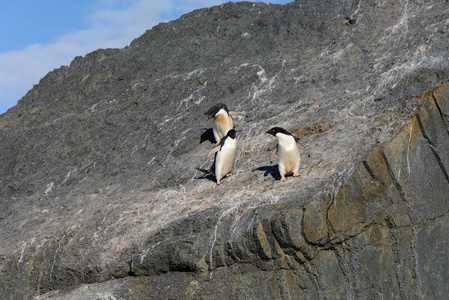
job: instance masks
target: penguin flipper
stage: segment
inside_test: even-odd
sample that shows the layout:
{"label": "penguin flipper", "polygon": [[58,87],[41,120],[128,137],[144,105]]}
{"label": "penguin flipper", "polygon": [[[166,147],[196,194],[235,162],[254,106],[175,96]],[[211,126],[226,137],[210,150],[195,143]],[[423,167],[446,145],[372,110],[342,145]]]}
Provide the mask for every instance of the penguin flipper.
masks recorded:
{"label": "penguin flipper", "polygon": [[301,149],[306,153],[309,158],[310,156],[310,154],[304,146],[300,144],[298,140],[296,139],[295,138],[297,145],[298,143],[299,148]]}
{"label": "penguin flipper", "polygon": [[272,151],[270,158],[270,162],[271,164],[274,160],[274,158],[277,153],[278,149],[278,145],[276,145]]}
{"label": "penguin flipper", "polygon": [[247,116],[246,113],[237,111],[229,111],[229,115],[232,116],[242,116],[246,117]]}
{"label": "penguin flipper", "polygon": [[218,145],[214,147],[207,155],[206,159],[209,159],[210,157],[221,149],[221,147],[218,147]]}
{"label": "penguin flipper", "polygon": [[269,150],[267,151],[271,151],[275,149],[273,148],[276,148],[278,144],[277,140],[275,140],[271,143],[270,143],[267,149]]}

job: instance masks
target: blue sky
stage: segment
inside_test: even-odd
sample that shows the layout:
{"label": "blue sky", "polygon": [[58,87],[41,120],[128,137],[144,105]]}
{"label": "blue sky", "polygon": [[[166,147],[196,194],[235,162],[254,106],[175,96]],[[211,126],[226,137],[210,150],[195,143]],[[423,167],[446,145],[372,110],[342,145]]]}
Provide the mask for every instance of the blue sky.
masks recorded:
{"label": "blue sky", "polygon": [[[46,0],[21,0],[17,1],[0,1],[0,115],[16,104],[35,84],[50,71],[63,65],[69,65],[75,56],[82,56],[99,48],[122,48],[149,29],[161,22],[167,22],[178,18],[183,14],[199,8],[210,7],[224,3],[229,1],[206,0]],[[273,0],[271,1],[252,1],[278,4],[285,4],[295,0]]]}

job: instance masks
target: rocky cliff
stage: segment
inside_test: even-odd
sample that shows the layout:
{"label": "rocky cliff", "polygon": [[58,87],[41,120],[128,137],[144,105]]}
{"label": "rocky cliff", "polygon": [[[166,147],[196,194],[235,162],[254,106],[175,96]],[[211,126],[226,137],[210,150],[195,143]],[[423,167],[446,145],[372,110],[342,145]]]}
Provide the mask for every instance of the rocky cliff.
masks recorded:
{"label": "rocky cliff", "polygon": [[[449,184],[449,6],[447,1],[301,0],[286,5],[240,2],[194,11],[171,23],[159,24],[122,49],[97,50],[49,73],[14,107],[0,117],[0,290],[5,299],[388,299],[442,299],[448,294]],[[217,102],[226,103],[231,110],[246,111],[248,118],[236,117],[238,149],[233,175],[218,186],[195,169],[212,164],[205,158],[212,146],[211,125],[203,113]],[[274,140],[264,132],[272,126],[282,126],[299,137],[312,156],[302,156],[301,176],[280,183],[276,163],[270,164],[267,148]]]}

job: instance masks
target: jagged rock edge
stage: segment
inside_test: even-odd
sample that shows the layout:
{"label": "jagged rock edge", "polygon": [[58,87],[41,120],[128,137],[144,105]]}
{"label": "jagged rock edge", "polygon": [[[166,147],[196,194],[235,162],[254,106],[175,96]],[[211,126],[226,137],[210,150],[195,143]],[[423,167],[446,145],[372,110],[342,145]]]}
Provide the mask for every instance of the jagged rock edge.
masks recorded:
{"label": "jagged rock edge", "polygon": [[[327,213],[333,208],[335,201],[342,201],[338,188],[332,195],[315,200],[323,203],[325,214],[323,220],[328,230],[326,243],[316,243],[305,235],[304,230],[309,225],[304,223],[304,215],[308,210],[311,203],[285,211],[285,205],[279,206],[279,211],[268,217],[253,223],[251,227],[233,240],[220,241],[228,250],[228,256],[232,258],[230,264],[239,263],[253,263],[259,261],[275,260],[285,256],[291,256],[296,262],[303,264],[312,261],[321,251],[330,250],[365,231],[372,226],[385,226],[391,229],[400,227],[389,219],[388,213],[385,214],[386,219],[378,218],[369,223],[362,222],[353,224],[344,231],[335,231]],[[420,218],[415,218],[416,213],[407,201],[401,185],[395,176],[384,150],[393,142],[389,142],[373,150],[368,156],[380,154],[384,162],[384,166],[387,170],[391,181],[404,202],[412,219],[412,224],[404,226],[419,226],[419,224],[413,224],[416,221],[421,222]],[[354,171],[350,175],[347,181],[351,181],[359,173],[366,172],[368,176],[381,185],[385,190],[389,188],[382,178],[375,174],[368,162],[364,159],[355,163]],[[420,123],[419,130],[437,159],[442,172],[447,180],[447,172],[432,142],[425,132],[421,120],[419,109],[402,132],[415,122]],[[300,230],[300,237],[304,240],[304,244],[298,245],[294,243],[290,234],[291,228],[285,224],[285,219],[288,214],[293,214],[301,220],[297,223]],[[212,261],[205,256],[208,267],[208,272],[213,272],[216,268],[225,267],[215,262],[218,258],[212,255]],[[433,101],[437,104],[432,90],[430,99],[424,99],[424,105],[429,105],[429,101]],[[438,86],[434,89],[449,89],[449,84],[447,83]],[[394,140],[403,138],[399,133]],[[417,97],[425,97],[427,91]],[[212,247],[211,251],[216,247],[220,247],[219,243]],[[440,114],[443,120],[444,116],[439,107]],[[275,223],[280,222],[280,226]],[[349,183],[345,182],[342,186]]]}

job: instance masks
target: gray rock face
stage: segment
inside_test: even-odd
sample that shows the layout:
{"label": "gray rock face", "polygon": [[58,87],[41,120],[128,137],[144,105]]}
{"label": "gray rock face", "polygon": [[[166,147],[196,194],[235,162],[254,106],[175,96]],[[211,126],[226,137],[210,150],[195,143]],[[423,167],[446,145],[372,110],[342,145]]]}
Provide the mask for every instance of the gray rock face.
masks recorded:
{"label": "gray rock face", "polygon": [[[440,1],[320,1],[296,1],[283,6],[249,2],[235,3],[194,11],[175,21],[154,27],[123,49],[98,50],[46,75],[16,106],[0,117],[0,290],[6,299],[299,299],[442,299],[447,292],[448,263],[440,258],[447,256],[449,177],[449,58],[448,3]],[[211,166],[206,157],[212,146],[211,123],[207,121],[203,112],[220,101],[233,110],[246,111],[248,118],[236,117],[238,149],[233,174],[219,186],[194,168]],[[302,175],[280,183],[276,163],[270,164],[268,146],[275,140],[264,132],[272,126],[283,127],[299,137],[312,156],[302,155]]]}

